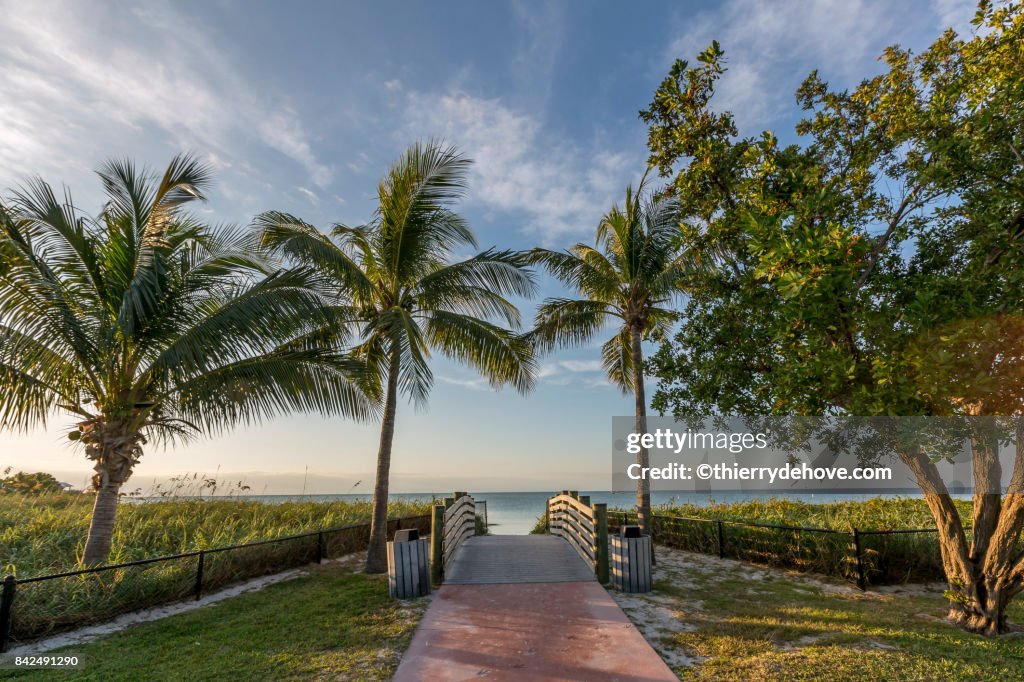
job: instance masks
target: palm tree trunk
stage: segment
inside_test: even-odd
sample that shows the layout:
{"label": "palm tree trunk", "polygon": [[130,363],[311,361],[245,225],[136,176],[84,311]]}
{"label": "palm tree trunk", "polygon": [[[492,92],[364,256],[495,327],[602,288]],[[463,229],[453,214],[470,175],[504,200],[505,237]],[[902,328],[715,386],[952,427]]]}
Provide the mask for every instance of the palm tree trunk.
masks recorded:
{"label": "palm tree trunk", "polygon": [[83,563],[88,566],[100,565],[107,561],[111,545],[120,490],[126,480],[131,476],[133,467],[142,456],[141,444],[146,440],[135,426],[122,420],[100,421],[81,425],[86,446],[86,457],[95,462],[93,482],[96,492],[92,517],[83,557]]}
{"label": "palm tree trunk", "polygon": [[365,573],[384,573],[387,569],[386,549],[388,524],[387,519],[390,465],[396,414],[398,379],[400,368],[400,355],[398,349],[393,349],[389,369],[385,407],[382,422],[375,483],[371,524],[370,538],[365,569]]}
{"label": "palm tree trunk", "polygon": [[97,491],[90,526],[83,557],[83,564],[87,566],[93,566],[105,563],[108,557],[111,545],[121,484],[114,482],[107,482],[99,487]]}
{"label": "palm tree trunk", "polygon": [[[639,434],[647,433],[647,412],[643,374],[642,333],[639,325],[633,324],[630,329],[635,398],[635,431]],[[647,477],[641,477],[637,483],[637,499],[638,523],[643,533],[649,533],[651,525],[651,507],[650,482]],[[649,467],[649,453],[646,447],[641,446],[637,458],[637,463],[643,468]]]}

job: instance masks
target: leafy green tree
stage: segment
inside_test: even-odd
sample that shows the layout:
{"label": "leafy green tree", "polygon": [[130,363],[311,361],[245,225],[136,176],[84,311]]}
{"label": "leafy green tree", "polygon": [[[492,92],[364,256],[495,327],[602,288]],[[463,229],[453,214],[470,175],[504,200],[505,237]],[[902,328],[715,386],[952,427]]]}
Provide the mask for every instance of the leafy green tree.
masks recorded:
{"label": "leafy green tree", "polygon": [[[37,495],[59,493],[63,491],[63,487],[53,475],[42,472],[29,473],[20,471],[15,474],[6,476],[0,480],[0,493],[11,493]],[[9,473],[9,469],[4,472]]]}
{"label": "leafy green tree", "polygon": [[[596,248],[580,243],[565,252],[536,248],[530,253],[533,261],[547,268],[552,274],[584,297],[580,299],[549,298],[540,305],[530,337],[540,350],[584,344],[613,323],[615,334],[602,346],[602,362],[610,380],[625,393],[633,392],[635,399],[636,432],[642,433],[647,431],[647,402],[644,385],[644,361],[642,344],[645,339],[658,338],[669,330],[676,315],[667,305],[679,293],[688,269],[688,261],[678,248],[678,202],[657,192],[645,192],[646,173],[636,191],[627,186],[624,206],[613,206],[597,226]],[[650,481],[645,476],[637,482],[638,522],[644,532],[650,532]],[[642,467],[649,467],[649,452],[641,447],[636,459]]]}
{"label": "leafy green tree", "polygon": [[[797,126],[807,143],[780,148],[773,135],[739,139],[729,113],[714,112],[708,105],[725,64],[717,44],[701,55],[695,68],[678,61],[642,116],[649,125],[652,162],[670,176],[683,205],[683,241],[706,266],[695,284],[681,330],[651,361],[662,384],[653,404],[681,416],[713,413],[899,415],[1022,415],[1024,364],[1024,247],[1024,161],[1021,154],[1024,129],[1024,13],[1018,5],[981,3],[975,35],[963,40],[950,30],[919,56],[895,47],[884,52],[887,71],[848,91],[834,91],[814,72],[797,91],[798,102],[810,114]],[[991,442],[982,435],[972,439],[975,492],[970,534],[966,531],[933,462],[920,451],[905,445],[898,455],[914,473],[936,521],[949,590],[951,620],[970,630],[987,634],[1006,631],[1006,603],[1024,588],[1024,562],[1018,550],[1024,515],[1024,435],[1018,432],[1018,456],[1006,496],[991,493],[1003,474]]]}
{"label": "leafy green tree", "polygon": [[371,417],[375,403],[354,382],[359,365],[334,350],[309,343],[308,334],[333,320],[331,309],[316,290],[318,282],[309,271],[279,269],[258,250],[252,232],[206,226],[184,211],[187,205],[201,198],[210,178],[206,167],[187,156],[177,156],[161,176],[153,176],[127,161],[110,161],[98,172],[108,199],[97,218],[82,216],[68,195],[61,201],[43,180],[31,181],[0,214],[0,428],[24,428],[42,424],[57,410],[79,420],[70,435],[95,465],[95,504],[83,559],[86,565],[101,563],[108,557],[120,490],[150,442],[169,443],[294,410],[315,410],[358,417]]}
{"label": "leafy green tree", "polygon": [[291,215],[271,211],[256,218],[265,243],[291,259],[314,268],[330,278],[339,319],[357,327],[360,339],[352,353],[367,365],[369,375],[386,388],[377,464],[367,573],[386,571],[387,507],[392,449],[399,392],[419,405],[425,404],[434,379],[428,363],[432,350],[475,368],[496,387],[508,384],[525,393],[534,383],[535,365],[531,347],[514,329],[520,325],[520,313],[506,295],[530,296],[535,288],[523,254],[491,248],[465,260],[454,260],[455,253],[464,247],[478,248],[469,224],[451,208],[464,194],[470,160],[451,148],[433,142],[413,145],[390,169],[378,187],[378,207],[372,222],[360,227],[334,226],[330,237]]}

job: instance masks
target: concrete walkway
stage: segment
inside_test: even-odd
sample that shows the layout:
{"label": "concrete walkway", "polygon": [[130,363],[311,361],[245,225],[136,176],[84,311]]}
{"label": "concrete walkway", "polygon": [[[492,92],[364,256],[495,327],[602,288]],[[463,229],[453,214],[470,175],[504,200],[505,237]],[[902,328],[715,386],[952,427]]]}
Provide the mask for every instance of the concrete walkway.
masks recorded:
{"label": "concrete walkway", "polygon": [[678,680],[594,577],[591,571],[566,542],[552,536],[485,536],[468,539],[426,613],[393,679],[399,682],[423,681],[442,682],[485,678],[489,680],[591,682],[618,680],[624,682],[669,682]]}

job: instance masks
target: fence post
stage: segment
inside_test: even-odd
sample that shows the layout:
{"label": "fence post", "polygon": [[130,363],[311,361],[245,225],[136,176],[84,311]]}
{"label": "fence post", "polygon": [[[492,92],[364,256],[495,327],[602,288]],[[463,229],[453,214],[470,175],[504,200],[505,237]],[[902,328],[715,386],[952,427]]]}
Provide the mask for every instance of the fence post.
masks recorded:
{"label": "fence post", "polygon": [[0,653],[5,652],[7,649],[13,625],[13,605],[16,589],[16,578],[12,575],[7,575],[3,580],[2,596],[0,596]]}
{"label": "fence post", "polygon": [[316,563],[322,564],[325,555],[324,548],[324,540],[323,531],[319,530],[317,536],[317,556]]}
{"label": "fence post", "polygon": [[205,552],[201,550],[198,556],[197,571],[194,589],[195,599],[197,601],[201,598],[204,568]]}
{"label": "fence post", "polygon": [[607,503],[595,503],[592,508],[594,515],[596,530],[596,541],[597,545],[596,558],[596,575],[599,582],[605,585],[609,580],[609,545],[608,528],[607,507]]}
{"label": "fence post", "polygon": [[656,565],[657,561],[655,552],[657,533],[656,523],[657,525],[657,519],[652,512],[650,520],[650,536],[651,540],[650,545],[650,561],[652,567]]}
{"label": "fence post", "polygon": [[437,504],[432,507],[431,527],[431,548],[430,552],[431,578],[432,583],[436,585],[440,585],[443,578],[443,545],[444,523],[444,514],[446,506],[442,504]]}
{"label": "fence post", "polygon": [[550,497],[545,504],[545,533],[550,533]]}
{"label": "fence post", "polygon": [[719,555],[720,559],[724,557],[724,525],[721,519],[716,520],[717,525],[718,543]]}
{"label": "fence post", "polygon": [[861,547],[860,534],[857,528],[853,528],[853,535],[856,563],[858,575],[857,585],[862,591],[866,591],[866,582],[865,571],[862,559],[862,551]]}

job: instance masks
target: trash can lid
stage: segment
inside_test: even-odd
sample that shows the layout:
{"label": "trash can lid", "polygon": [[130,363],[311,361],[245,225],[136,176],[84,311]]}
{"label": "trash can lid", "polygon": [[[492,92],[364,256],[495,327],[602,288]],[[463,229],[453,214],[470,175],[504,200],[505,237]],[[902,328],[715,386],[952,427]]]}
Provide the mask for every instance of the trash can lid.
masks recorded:
{"label": "trash can lid", "polygon": [[401,530],[397,530],[394,537],[394,542],[406,542],[419,540],[419,529],[403,529]]}
{"label": "trash can lid", "polygon": [[641,537],[640,527],[637,525],[623,525],[620,532],[622,537],[631,538],[637,538]]}

